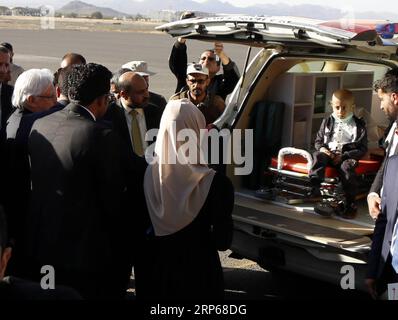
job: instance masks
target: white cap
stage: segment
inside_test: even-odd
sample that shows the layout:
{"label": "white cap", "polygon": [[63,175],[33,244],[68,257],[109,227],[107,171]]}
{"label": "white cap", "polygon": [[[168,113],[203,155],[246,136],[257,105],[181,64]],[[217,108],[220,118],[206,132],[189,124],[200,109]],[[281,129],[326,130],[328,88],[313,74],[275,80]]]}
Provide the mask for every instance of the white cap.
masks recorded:
{"label": "white cap", "polygon": [[155,74],[155,73],[148,70],[148,63],[144,61],[131,61],[126,63],[121,67],[124,68],[129,69],[134,72],[142,76],[150,76]]}
{"label": "white cap", "polygon": [[192,64],[188,64],[187,69],[187,75],[192,74],[203,74],[209,76],[209,73],[208,68],[199,63],[190,63]]}

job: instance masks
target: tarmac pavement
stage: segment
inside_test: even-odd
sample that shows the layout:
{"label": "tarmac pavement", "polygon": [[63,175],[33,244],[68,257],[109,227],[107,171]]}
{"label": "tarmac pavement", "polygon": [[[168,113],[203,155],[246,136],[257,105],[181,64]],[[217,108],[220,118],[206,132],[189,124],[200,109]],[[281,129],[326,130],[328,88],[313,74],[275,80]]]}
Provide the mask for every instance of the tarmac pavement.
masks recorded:
{"label": "tarmac pavement", "polygon": [[[150,70],[157,73],[150,77],[150,90],[163,95],[168,99],[174,92],[176,85],[176,81],[168,66],[168,58],[175,39],[166,34],[158,34],[125,32],[106,32],[66,30],[17,30],[3,29],[0,33],[0,42],[10,42],[14,47],[14,62],[26,69],[35,68],[48,68],[55,72],[59,67],[60,62],[65,53],[70,52],[81,53],[88,61],[103,64],[112,71],[119,69],[124,63],[134,60],[144,60],[148,62]],[[225,44],[225,51],[237,64],[241,71],[243,68],[247,46]],[[196,62],[202,51],[213,47],[212,43],[188,40],[188,62]]]}

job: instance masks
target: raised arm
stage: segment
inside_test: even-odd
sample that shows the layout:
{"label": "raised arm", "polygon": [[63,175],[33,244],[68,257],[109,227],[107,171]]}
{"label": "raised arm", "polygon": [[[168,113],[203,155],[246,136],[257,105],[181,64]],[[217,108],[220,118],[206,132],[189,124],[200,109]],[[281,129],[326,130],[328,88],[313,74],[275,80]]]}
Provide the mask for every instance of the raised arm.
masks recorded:
{"label": "raised arm", "polygon": [[175,93],[180,92],[182,88],[186,85],[186,81],[187,55],[187,48],[185,42],[186,40],[182,38],[178,38],[178,39],[174,44],[171,51],[169,59],[169,67],[171,71],[177,79],[177,85]]}

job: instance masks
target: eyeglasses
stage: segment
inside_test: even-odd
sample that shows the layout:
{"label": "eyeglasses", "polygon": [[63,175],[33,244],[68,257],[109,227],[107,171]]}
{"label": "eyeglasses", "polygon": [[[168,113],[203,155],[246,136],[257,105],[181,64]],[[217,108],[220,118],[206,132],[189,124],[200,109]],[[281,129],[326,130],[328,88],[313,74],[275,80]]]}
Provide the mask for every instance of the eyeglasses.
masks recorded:
{"label": "eyeglasses", "polygon": [[206,79],[187,79],[188,82],[192,84],[198,83],[196,84],[203,85],[206,81]]}
{"label": "eyeglasses", "polygon": [[207,59],[209,61],[214,61],[217,59],[214,57],[204,56],[200,58],[201,61],[205,61]]}

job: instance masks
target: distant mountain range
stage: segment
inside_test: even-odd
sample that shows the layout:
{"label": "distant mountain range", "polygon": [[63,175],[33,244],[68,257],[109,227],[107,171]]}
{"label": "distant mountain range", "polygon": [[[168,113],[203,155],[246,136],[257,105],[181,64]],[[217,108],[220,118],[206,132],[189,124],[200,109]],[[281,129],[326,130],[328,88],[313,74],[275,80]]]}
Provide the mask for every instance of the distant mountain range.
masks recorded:
{"label": "distant mountain range", "polygon": [[57,12],[64,14],[68,14],[75,13],[79,15],[86,15],[88,16],[95,12],[101,12],[104,17],[122,17],[127,15],[124,13],[119,12],[113,9],[105,7],[100,7],[93,5],[80,1],[71,1],[64,6],[57,10]]}
{"label": "distant mountain range", "polygon": [[[333,7],[308,4],[298,5],[290,5],[285,3],[269,4],[260,4],[243,8],[234,6],[227,2],[223,2],[219,0],[209,0],[201,3],[191,0],[147,0],[143,1],[129,0],[86,0],[92,4],[79,1],[73,1],[66,4],[67,0],[30,0],[28,6],[33,7],[43,5],[52,5],[59,11],[67,13],[89,14],[95,11],[99,11],[105,16],[125,16],[139,13],[145,15],[149,15],[154,12],[162,10],[181,11],[187,10],[214,13],[236,14],[259,15],[270,15],[299,16],[320,19],[337,19],[342,18],[348,15],[353,16],[341,10]],[[392,10],[389,12],[355,12],[355,18],[380,19],[388,19],[398,21],[398,14]],[[12,6],[26,4],[26,0],[5,0],[3,5]]]}

